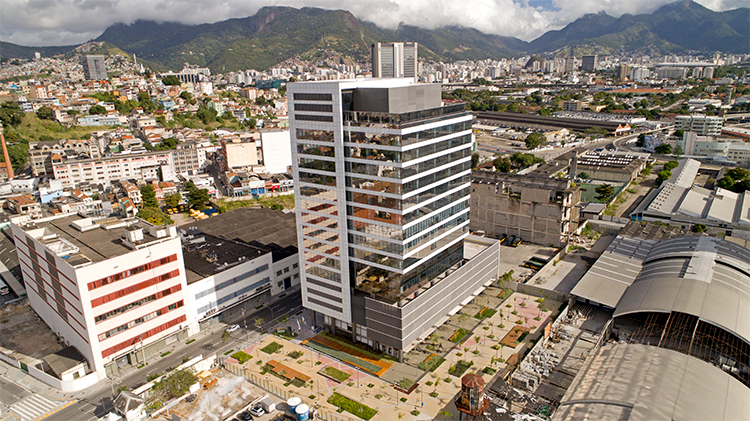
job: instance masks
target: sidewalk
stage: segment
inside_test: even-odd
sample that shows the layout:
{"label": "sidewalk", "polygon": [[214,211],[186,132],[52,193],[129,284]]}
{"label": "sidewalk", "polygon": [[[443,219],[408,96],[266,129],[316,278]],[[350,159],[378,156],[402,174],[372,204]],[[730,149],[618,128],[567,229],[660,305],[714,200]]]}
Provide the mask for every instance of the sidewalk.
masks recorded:
{"label": "sidewalk", "polygon": [[73,392],[67,393],[60,391],[33,377],[21,369],[14,367],[0,360],[0,376],[29,391],[46,397],[54,400],[63,401],[67,401],[76,398],[75,394],[79,392]]}

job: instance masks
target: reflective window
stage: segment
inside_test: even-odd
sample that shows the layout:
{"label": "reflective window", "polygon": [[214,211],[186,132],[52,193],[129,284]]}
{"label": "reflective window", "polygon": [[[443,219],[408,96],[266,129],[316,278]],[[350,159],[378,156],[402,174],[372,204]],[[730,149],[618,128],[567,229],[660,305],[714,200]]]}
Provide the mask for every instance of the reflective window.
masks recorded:
{"label": "reflective window", "polygon": [[336,180],[335,176],[329,175],[325,175],[309,173],[301,171],[299,173],[299,180],[302,182],[331,186],[336,186]]}
{"label": "reflective window", "polygon": [[382,133],[363,133],[351,131],[344,131],[344,141],[346,142],[375,145],[388,146],[400,146],[400,137],[402,136]]}
{"label": "reflective window", "polygon": [[300,140],[309,140],[327,142],[334,142],[334,136],[333,131],[320,130],[304,129],[296,129],[296,138]]}
{"label": "reflective window", "polygon": [[307,158],[298,158],[298,164],[299,168],[312,169],[333,172],[335,172],[335,162],[331,161],[311,159]]}
{"label": "reflective window", "polygon": [[326,146],[316,145],[304,143],[297,143],[297,152],[301,154],[314,155],[333,157],[335,156],[335,151],[333,146]]}
{"label": "reflective window", "polygon": [[310,197],[317,197],[325,200],[332,201],[337,201],[337,194],[335,190],[332,190],[307,186],[300,186],[300,192],[301,196]]}
{"label": "reflective window", "polygon": [[311,253],[306,251],[304,255],[307,262],[312,263],[323,266],[331,267],[335,269],[340,269],[340,263],[337,259],[329,257],[324,256],[319,254]]}
{"label": "reflective window", "polygon": [[383,210],[375,210],[351,206],[347,206],[347,214],[354,217],[365,219],[396,225],[400,225],[402,221],[401,215]]}
{"label": "reflective window", "polygon": [[332,281],[341,282],[341,275],[337,272],[311,265],[306,265],[306,270],[307,274],[308,274]]}
{"label": "reflective window", "polygon": [[398,210],[401,210],[401,201],[397,199],[387,197],[379,195],[373,195],[356,192],[348,192],[347,195],[348,200],[358,203]]}
{"label": "reflective window", "polygon": [[395,194],[402,194],[402,185],[399,183],[383,181],[375,181],[367,179],[355,177],[347,177],[347,184],[349,187],[380,192]]}
{"label": "reflective window", "polygon": [[400,152],[374,148],[354,147],[345,147],[345,156],[347,157],[364,159],[391,162],[401,162]]}

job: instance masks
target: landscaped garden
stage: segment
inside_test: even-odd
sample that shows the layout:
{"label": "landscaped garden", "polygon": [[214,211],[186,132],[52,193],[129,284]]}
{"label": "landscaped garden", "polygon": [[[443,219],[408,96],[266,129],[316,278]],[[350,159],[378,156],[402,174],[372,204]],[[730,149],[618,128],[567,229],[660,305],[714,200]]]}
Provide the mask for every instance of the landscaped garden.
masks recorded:
{"label": "landscaped garden", "polygon": [[378,411],[360,402],[357,402],[338,393],[334,392],[332,396],[328,398],[327,402],[339,408],[339,412],[346,411],[365,420],[369,420],[375,416]]}

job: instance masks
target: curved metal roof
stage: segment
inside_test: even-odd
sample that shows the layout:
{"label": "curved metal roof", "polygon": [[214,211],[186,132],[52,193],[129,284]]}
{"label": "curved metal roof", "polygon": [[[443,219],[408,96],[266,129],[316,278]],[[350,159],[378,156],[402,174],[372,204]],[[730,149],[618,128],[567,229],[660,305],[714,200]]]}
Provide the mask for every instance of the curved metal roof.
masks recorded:
{"label": "curved metal roof", "polygon": [[614,313],[614,317],[641,312],[680,312],[694,315],[707,322],[723,328],[750,342],[750,290],[750,250],[724,240],[706,236],[686,236],[662,241],[654,245],[644,261],[641,272],[622,297]]}
{"label": "curved metal roof", "polygon": [[580,372],[568,389],[553,417],[553,421],[588,420],[647,420],[651,421],[694,420],[737,420],[746,419],[750,405],[750,389],[735,378],[709,363],[673,350],[645,345],[611,343],[598,348],[585,362]]}

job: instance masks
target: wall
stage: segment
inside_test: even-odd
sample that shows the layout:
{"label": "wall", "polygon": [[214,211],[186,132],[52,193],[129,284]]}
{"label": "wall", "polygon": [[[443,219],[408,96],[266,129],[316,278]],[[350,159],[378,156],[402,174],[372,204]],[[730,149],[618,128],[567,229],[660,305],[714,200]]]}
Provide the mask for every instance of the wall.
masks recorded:
{"label": "wall", "polygon": [[481,292],[485,283],[498,277],[498,268],[499,242],[472,236],[470,238],[493,242],[490,246],[458,269],[401,307],[391,305],[369,298],[365,298],[365,315],[368,338],[399,349],[405,349],[420,336],[427,332],[442,318],[446,316],[455,308],[468,298]]}
{"label": "wall", "polygon": [[[280,260],[273,262],[272,270],[271,293],[274,296],[280,294],[286,289],[283,283],[286,278],[290,278],[291,284],[290,288],[300,284],[299,254],[297,253]],[[279,282],[281,282],[282,286],[278,286]],[[276,273],[281,271],[280,276]],[[285,270],[289,270],[286,273]]]}
{"label": "wall", "polygon": [[[77,379],[63,381],[40,370],[32,366],[27,365],[25,370],[28,374],[50,386],[65,392],[73,392],[85,389],[97,383],[99,378],[96,372],[93,372]],[[0,359],[10,365],[19,369],[23,369],[19,361],[1,352],[0,353]]]}
{"label": "wall", "polygon": [[291,145],[289,131],[285,131],[269,132],[261,132],[262,151],[263,157],[263,162],[266,167],[268,172],[273,174],[280,173],[286,173],[288,167],[292,165]]}

